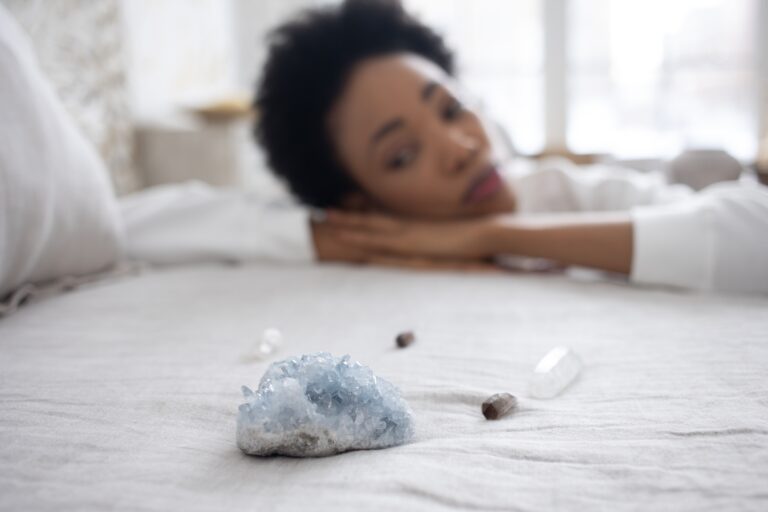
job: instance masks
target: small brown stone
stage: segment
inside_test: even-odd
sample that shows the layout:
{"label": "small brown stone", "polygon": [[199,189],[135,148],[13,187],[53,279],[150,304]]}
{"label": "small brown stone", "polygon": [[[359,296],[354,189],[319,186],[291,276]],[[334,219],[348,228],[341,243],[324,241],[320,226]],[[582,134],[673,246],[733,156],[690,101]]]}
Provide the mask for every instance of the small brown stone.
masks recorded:
{"label": "small brown stone", "polygon": [[411,331],[407,331],[397,335],[396,339],[396,343],[399,348],[404,348],[412,344],[415,340],[415,334]]}
{"label": "small brown stone", "polygon": [[508,393],[498,393],[491,396],[482,403],[482,412],[486,419],[493,420],[498,419],[511,413],[517,407],[517,401],[516,397]]}

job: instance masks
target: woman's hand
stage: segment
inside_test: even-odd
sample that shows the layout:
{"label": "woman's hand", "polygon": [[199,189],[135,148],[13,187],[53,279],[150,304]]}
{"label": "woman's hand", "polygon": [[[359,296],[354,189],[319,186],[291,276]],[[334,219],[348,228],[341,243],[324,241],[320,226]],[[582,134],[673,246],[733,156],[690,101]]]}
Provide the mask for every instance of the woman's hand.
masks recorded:
{"label": "woman's hand", "polygon": [[[316,256],[319,261],[328,262],[344,262],[423,270],[499,272],[501,268],[477,257],[470,258],[444,255],[439,258],[417,254],[417,251],[398,251],[391,249],[383,250],[375,234],[384,235],[383,239],[388,241],[395,232],[408,230],[410,238],[418,238],[419,234],[416,229],[402,229],[414,223],[407,221],[403,221],[377,216],[372,218],[365,214],[348,214],[334,212],[323,222],[312,221],[311,228]],[[375,224],[375,228],[366,229],[367,223]],[[363,241],[358,237],[362,235],[371,236]],[[421,230],[428,227],[423,223],[418,223]],[[403,223],[395,226],[394,222]]]}
{"label": "woman's hand", "polygon": [[330,241],[357,256],[357,261],[364,263],[402,262],[404,266],[447,265],[451,268],[463,265],[489,265],[493,256],[504,254],[552,260],[566,266],[575,265],[628,274],[632,264],[633,242],[633,224],[629,214],[622,212],[568,213],[531,217],[495,216],[453,221],[419,221],[403,219],[381,214],[346,213],[333,210],[327,213],[327,220],[323,223]]}
{"label": "woman's hand", "polygon": [[339,238],[336,228],[325,221],[319,221],[313,220],[310,224],[315,254],[317,261],[326,262],[364,263],[369,259],[370,255],[364,250],[354,245],[345,242]]}
{"label": "woman's hand", "polygon": [[491,249],[491,220],[486,218],[450,221],[420,221],[404,219],[377,213],[354,213],[329,210],[324,223],[339,243],[359,251],[368,257],[405,258],[437,262],[478,262],[486,261],[494,255]]}

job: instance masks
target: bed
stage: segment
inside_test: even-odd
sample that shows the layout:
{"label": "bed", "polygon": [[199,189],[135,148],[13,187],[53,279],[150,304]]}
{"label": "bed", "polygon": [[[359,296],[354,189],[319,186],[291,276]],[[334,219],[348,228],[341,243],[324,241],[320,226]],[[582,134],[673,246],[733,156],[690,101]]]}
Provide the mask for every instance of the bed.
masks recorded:
{"label": "bed", "polygon": [[[122,221],[111,185],[125,183],[113,158],[99,157],[71,120],[35,60],[28,39],[0,5],[0,72],[14,80],[0,81],[0,127],[11,144],[0,144],[0,297],[22,297],[28,285],[54,280],[53,290],[75,286],[67,293],[42,294],[0,319],[0,511],[65,510],[427,510],[768,510],[768,296],[707,295],[636,287],[582,275],[434,272],[304,263],[199,264],[140,267],[94,280],[92,274],[121,260]],[[236,448],[235,432],[241,385],[255,386],[271,361],[319,351],[350,355],[399,387],[415,414],[415,438],[407,445],[313,459],[247,457]],[[561,397],[536,401],[527,396],[529,377],[537,361],[553,346],[570,345],[586,363],[582,375]],[[518,411],[498,421],[484,420],[480,403],[495,392],[511,392],[521,399]],[[285,344],[267,359],[255,360],[252,353],[264,328],[280,328]],[[416,332],[416,343],[398,350],[394,337],[406,329]],[[103,23],[98,10],[88,18]]]}
{"label": "bed", "polygon": [[[334,265],[274,264],[156,267],[102,281],[27,305],[0,322],[0,510],[547,510],[767,510],[768,498],[768,297],[692,294],[556,275],[432,272]],[[415,413],[416,437],[410,444],[382,450],[350,452],[326,458],[253,457],[242,454],[235,445],[235,422],[241,385],[255,386],[270,362],[315,350],[350,355],[398,386]],[[527,398],[527,381],[538,359],[557,344],[571,346],[585,362],[583,374],[563,395],[549,401]],[[519,411],[498,421],[485,421],[479,409],[484,398],[504,390],[520,397]],[[279,351],[260,361],[249,356],[263,328],[278,327],[286,339]],[[413,328],[418,340],[404,350],[395,347],[396,334]]]}

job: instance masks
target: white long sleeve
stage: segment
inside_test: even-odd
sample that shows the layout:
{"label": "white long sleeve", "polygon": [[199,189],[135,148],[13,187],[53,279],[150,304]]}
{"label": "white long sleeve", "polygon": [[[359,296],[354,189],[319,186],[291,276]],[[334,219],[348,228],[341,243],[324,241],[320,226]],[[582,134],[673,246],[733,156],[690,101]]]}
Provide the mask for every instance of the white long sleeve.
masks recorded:
{"label": "white long sleeve", "polygon": [[128,258],[162,264],[219,261],[245,262],[255,260],[290,261],[312,261],[314,254],[307,210],[292,204],[264,199],[246,191],[214,188],[200,182],[189,183],[156,187],[121,198],[121,209],[126,228],[126,250]]}
{"label": "white long sleeve", "polygon": [[632,213],[634,228],[634,247],[631,281],[639,283],[670,285],[700,290],[761,293],[768,293],[768,187],[735,183],[722,183],[708,188],[687,200],[678,203],[637,208]]}
{"label": "white long sleeve", "polygon": [[768,293],[768,187],[746,182],[724,182],[695,193],[689,187],[668,184],[660,173],[642,173],[628,169],[602,166],[578,167],[564,159],[544,161],[540,168],[511,178],[519,200],[520,214],[590,211],[626,211],[631,213],[633,224],[633,258],[630,280],[636,283],[675,286],[698,290]]}

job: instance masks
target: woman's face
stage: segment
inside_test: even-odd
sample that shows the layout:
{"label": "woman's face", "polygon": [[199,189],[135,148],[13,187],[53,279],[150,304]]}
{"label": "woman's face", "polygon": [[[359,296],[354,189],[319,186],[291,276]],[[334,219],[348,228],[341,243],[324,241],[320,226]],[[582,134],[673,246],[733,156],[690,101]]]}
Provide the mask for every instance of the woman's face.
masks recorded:
{"label": "woman's face", "polygon": [[511,211],[515,208],[514,195],[499,174],[492,160],[489,138],[478,116],[463,105],[448,75],[432,62],[412,54],[396,54],[367,59],[355,68],[329,117],[329,128],[338,158],[362,191],[348,199],[350,205],[362,206],[417,218],[434,219],[456,218]]}

